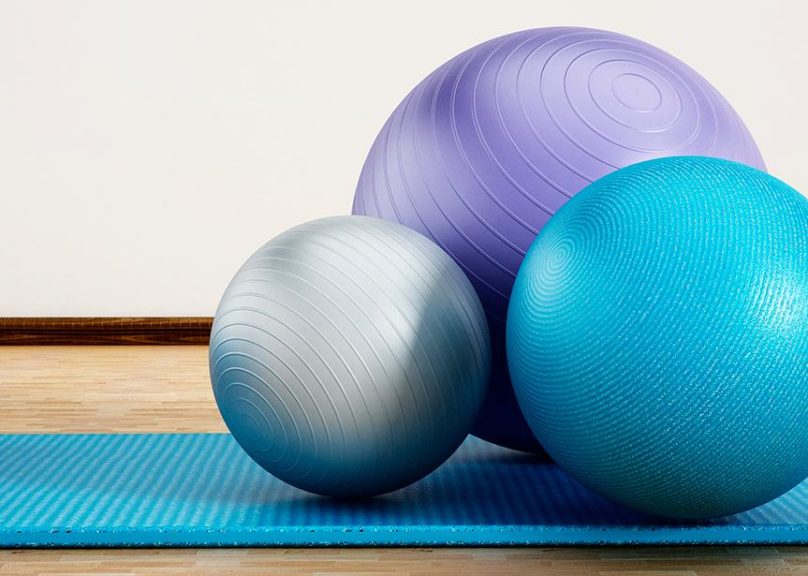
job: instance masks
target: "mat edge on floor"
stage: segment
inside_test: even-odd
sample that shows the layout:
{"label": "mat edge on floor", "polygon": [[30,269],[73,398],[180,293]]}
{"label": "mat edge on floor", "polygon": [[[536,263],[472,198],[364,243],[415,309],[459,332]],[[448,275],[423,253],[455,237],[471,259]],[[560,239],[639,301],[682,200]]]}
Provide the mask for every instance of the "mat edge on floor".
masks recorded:
{"label": "mat edge on floor", "polygon": [[790,545],[808,543],[808,532],[801,526],[773,525],[746,529],[735,526],[706,526],[646,529],[632,528],[517,526],[462,526],[439,530],[432,527],[336,527],[332,526],[245,530],[223,529],[147,529],[133,530],[57,529],[0,530],[0,548],[84,547],[188,547],[205,548],[228,547],[328,547],[353,546],[377,547],[534,546],[606,545],[611,546],[654,545]]}

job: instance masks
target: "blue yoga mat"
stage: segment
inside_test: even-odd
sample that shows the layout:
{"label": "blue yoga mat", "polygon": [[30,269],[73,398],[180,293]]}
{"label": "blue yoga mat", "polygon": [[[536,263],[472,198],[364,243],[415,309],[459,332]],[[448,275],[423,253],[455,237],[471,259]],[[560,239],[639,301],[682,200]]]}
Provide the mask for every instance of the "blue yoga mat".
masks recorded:
{"label": "blue yoga mat", "polygon": [[393,494],[365,501],[341,502],[303,493],[273,478],[250,460],[228,434],[126,434],[118,435],[0,435],[0,547],[61,546],[243,546],[488,545],[808,543],[808,481],[777,500],[747,513],[704,523],[686,524],[659,520],[613,505],[573,481],[554,465],[538,463],[529,457],[470,437],[449,462],[427,478]]}

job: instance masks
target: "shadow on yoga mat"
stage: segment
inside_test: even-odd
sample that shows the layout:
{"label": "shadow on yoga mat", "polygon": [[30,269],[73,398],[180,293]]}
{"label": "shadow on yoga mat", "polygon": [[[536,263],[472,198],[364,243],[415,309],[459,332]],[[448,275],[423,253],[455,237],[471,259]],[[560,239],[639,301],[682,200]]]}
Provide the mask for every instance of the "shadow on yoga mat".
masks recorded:
{"label": "shadow on yoga mat", "polygon": [[367,501],[339,502],[307,494],[281,483],[252,462],[227,434],[105,434],[96,435],[0,435],[0,547],[62,546],[322,546],[407,545],[419,546],[490,545],[649,544],[808,543],[808,481],[777,500],[746,513],[709,522],[675,523],[642,515],[611,504],[573,481],[556,467],[470,437],[448,463],[427,478],[403,490]]}

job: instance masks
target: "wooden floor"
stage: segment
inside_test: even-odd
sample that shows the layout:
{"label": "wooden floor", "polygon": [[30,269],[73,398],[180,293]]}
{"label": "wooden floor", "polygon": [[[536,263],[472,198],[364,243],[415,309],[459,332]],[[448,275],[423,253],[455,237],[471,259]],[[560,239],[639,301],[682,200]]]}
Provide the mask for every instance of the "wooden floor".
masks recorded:
{"label": "wooden floor", "polygon": [[[236,549],[0,551],[0,575],[108,574],[215,575],[244,574],[363,574],[454,575],[549,574],[563,576],[586,574],[617,576],[627,574],[655,576],[759,575],[808,574],[808,547],[657,547],[653,548],[515,548],[441,549]],[[207,375],[207,348],[199,346],[0,347],[0,433],[95,432],[188,432],[225,430],[214,403]]]}
{"label": "wooden floor", "polygon": [[199,346],[0,346],[0,433],[167,432],[227,431],[214,402],[208,374],[207,347]]}

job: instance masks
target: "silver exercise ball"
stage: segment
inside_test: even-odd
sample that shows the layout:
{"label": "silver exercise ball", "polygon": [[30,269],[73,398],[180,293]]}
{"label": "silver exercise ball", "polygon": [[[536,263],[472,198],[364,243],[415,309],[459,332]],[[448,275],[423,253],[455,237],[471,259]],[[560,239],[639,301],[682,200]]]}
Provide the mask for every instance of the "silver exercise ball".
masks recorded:
{"label": "silver exercise ball", "polygon": [[246,452],[267,471],[296,487],[319,494],[340,497],[370,496],[395,490],[420,479],[445,461],[463,441],[477,416],[485,394],[490,365],[490,343],[483,311],[472,285],[454,261],[429,239],[400,225],[363,216],[339,216],[304,223],[272,239],[251,256],[231,281],[217,310],[210,340],[210,371],[215,397],[229,430]]}

